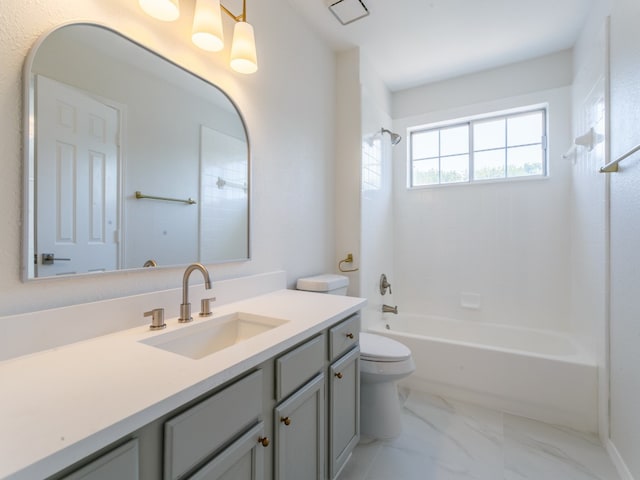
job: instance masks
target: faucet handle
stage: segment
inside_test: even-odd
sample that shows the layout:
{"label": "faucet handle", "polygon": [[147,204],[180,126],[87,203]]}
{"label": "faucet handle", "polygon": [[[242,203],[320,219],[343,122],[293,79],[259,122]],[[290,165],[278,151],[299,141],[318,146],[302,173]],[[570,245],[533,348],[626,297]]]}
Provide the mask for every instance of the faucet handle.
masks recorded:
{"label": "faucet handle", "polygon": [[216,297],[212,297],[210,298],[205,298],[201,299],[201,310],[199,314],[199,316],[203,317],[210,316],[212,315],[211,306],[211,302],[216,301]]}
{"label": "faucet handle", "polygon": [[150,327],[151,330],[155,330],[162,329],[166,327],[164,320],[164,308],[157,308],[150,311],[144,313],[144,317],[152,316],[152,321]]}
{"label": "faucet handle", "polygon": [[388,288],[390,294],[392,294],[391,285],[388,281],[386,276],[387,275],[383,273],[380,278],[379,287],[381,295],[385,295]]}

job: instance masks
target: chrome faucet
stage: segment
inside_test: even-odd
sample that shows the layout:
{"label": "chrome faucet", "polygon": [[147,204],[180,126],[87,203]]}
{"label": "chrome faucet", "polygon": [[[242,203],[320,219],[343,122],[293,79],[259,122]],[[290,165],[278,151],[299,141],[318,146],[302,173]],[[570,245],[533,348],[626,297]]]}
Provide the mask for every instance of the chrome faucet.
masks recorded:
{"label": "chrome faucet", "polygon": [[186,269],[183,278],[183,288],[182,303],[180,306],[180,316],[178,320],[181,323],[191,322],[193,319],[191,316],[191,306],[188,297],[188,284],[190,275],[194,270],[198,270],[202,273],[205,280],[205,289],[211,289],[211,279],[208,271],[205,266],[200,263],[192,263]]}
{"label": "chrome faucet", "polygon": [[398,314],[398,308],[399,307],[395,306],[394,307],[384,304],[382,306],[382,312],[385,313],[389,313]]}

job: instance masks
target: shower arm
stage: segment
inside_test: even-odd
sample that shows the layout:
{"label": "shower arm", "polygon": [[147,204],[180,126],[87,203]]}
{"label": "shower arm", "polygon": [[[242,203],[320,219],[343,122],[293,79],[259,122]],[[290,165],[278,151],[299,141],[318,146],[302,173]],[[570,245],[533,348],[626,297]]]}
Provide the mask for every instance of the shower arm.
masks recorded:
{"label": "shower arm", "polygon": [[392,146],[394,146],[398,144],[402,139],[402,137],[398,134],[387,129],[383,128],[381,128],[380,132],[381,134],[388,133],[390,136]]}

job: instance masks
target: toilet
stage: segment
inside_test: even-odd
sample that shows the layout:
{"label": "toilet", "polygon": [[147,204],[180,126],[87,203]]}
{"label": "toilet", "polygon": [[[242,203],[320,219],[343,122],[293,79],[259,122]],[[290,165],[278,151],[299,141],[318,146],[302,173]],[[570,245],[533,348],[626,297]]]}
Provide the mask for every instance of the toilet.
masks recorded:
{"label": "toilet", "polygon": [[383,336],[364,332],[360,332],[360,366],[361,380],[360,402],[361,434],[371,437],[384,439],[398,436],[402,431],[401,416],[401,407],[398,395],[397,382],[415,371],[415,364],[409,348],[398,341]]}
{"label": "toilet", "polygon": [[[397,388],[397,382],[409,375],[416,369],[410,349],[398,341],[379,335],[360,331],[359,339],[360,345],[360,427],[362,435],[377,438],[392,438],[400,434],[402,428],[401,419],[401,408]],[[298,279],[296,287],[299,290],[341,295],[345,295],[348,287],[348,278],[342,275],[325,274]]]}

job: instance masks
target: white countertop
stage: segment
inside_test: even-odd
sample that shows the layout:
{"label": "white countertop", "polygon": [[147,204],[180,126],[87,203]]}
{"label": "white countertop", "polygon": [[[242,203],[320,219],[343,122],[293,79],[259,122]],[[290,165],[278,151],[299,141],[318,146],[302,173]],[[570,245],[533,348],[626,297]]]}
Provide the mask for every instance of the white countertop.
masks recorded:
{"label": "white countertop", "polygon": [[141,427],[219,385],[254,367],[361,308],[366,301],[360,298],[328,295],[290,290],[281,290],[212,309],[214,318],[238,311],[288,320],[285,324],[197,361],[138,342],[154,336],[196,325],[198,321],[197,313],[192,323],[179,325],[176,318],[167,319],[167,329],[152,333],[146,325],[49,350],[0,362],[0,479],[23,479],[45,478]]}

